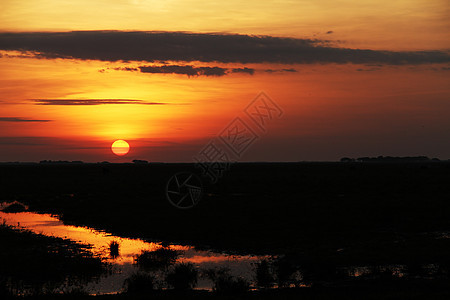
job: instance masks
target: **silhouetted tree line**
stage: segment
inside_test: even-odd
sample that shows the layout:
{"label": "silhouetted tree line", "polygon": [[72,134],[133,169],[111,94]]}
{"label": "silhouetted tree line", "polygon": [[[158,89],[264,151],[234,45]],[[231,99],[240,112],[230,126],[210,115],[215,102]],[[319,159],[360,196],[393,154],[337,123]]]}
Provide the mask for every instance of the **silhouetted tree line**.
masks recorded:
{"label": "silhouetted tree line", "polygon": [[429,157],[425,156],[401,157],[383,156],[380,156],[376,157],[366,157],[354,158],[344,157],[339,160],[342,162],[430,162],[435,161],[437,162],[441,160],[437,158],[434,158],[430,159]]}
{"label": "silhouetted tree line", "polygon": [[148,161],[146,160],[138,160],[136,159],[132,161],[133,163],[138,164],[148,164]]}
{"label": "silhouetted tree line", "polygon": [[66,161],[60,160],[56,161],[50,160],[44,160],[40,161],[40,164],[81,164],[84,162],[82,161]]}

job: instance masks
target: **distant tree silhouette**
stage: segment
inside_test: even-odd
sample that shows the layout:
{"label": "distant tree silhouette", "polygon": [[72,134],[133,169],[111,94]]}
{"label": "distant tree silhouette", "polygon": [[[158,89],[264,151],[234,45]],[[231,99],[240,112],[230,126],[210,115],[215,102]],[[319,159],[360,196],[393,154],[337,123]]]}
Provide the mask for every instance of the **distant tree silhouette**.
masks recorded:
{"label": "distant tree silhouette", "polygon": [[403,157],[382,156],[379,156],[377,157],[360,157],[356,159],[356,161],[361,162],[427,162],[432,161],[431,159],[426,156]]}
{"label": "distant tree silhouette", "polygon": [[340,159],[340,162],[346,162],[344,163],[353,162],[356,160],[354,158],[344,157]]}
{"label": "distant tree silhouette", "polygon": [[43,160],[39,162],[41,163],[39,164],[83,164],[83,161],[68,161],[60,160],[56,161],[50,160]]}
{"label": "distant tree silhouette", "polygon": [[144,160],[138,160],[136,159],[132,161],[133,163],[138,164],[148,164],[148,161]]}

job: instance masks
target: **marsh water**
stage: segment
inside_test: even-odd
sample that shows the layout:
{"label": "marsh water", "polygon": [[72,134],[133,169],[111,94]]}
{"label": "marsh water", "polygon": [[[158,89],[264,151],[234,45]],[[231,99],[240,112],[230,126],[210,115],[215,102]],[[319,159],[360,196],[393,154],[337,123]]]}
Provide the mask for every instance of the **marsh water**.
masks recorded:
{"label": "marsh water", "polygon": [[[154,242],[148,242],[143,240],[119,237],[104,231],[95,230],[90,228],[66,225],[56,216],[31,212],[7,213],[0,211],[0,222],[19,228],[29,230],[35,233],[72,240],[79,243],[92,245],[92,253],[98,255],[111,264],[113,272],[100,278],[97,282],[90,282],[84,289],[91,294],[107,294],[120,292],[123,288],[124,281],[133,274],[139,271],[139,267],[135,263],[135,258],[144,251],[153,251],[163,247],[162,243]],[[180,254],[175,262],[188,262],[194,264],[199,270],[214,268],[228,268],[233,276],[241,277],[251,282],[255,279],[255,263],[267,257],[262,256],[240,255],[234,255],[205,250],[197,250],[194,246],[186,245],[169,244],[165,243],[164,247],[171,250],[176,250]],[[208,279],[199,277],[197,289],[211,290],[213,283]],[[119,244],[119,256],[111,257],[109,244],[114,241]],[[2,203],[0,209],[7,204]]]}
{"label": "marsh water", "polygon": [[[213,269],[228,269],[230,275],[244,279],[255,287],[256,267],[263,260],[270,261],[278,258],[274,256],[238,255],[216,252],[211,250],[197,249],[191,245],[183,245],[166,242],[152,242],[134,238],[126,238],[114,235],[105,231],[96,230],[91,228],[64,224],[57,216],[46,214],[40,214],[28,211],[13,213],[6,213],[1,210],[13,203],[0,203],[0,222],[21,229],[25,229],[38,234],[72,240],[77,243],[89,245],[93,254],[100,257],[110,265],[109,272],[98,279],[83,286],[84,290],[92,295],[111,294],[118,293],[124,290],[124,282],[135,273],[151,273],[158,281],[163,282],[168,269],[149,270],[141,267],[137,264],[137,258],[144,252],[149,253],[162,249],[176,252],[177,256],[172,265],[179,263],[192,263],[198,271]],[[373,274],[374,270],[380,273],[389,273],[398,278],[404,277],[408,267],[401,264],[395,265],[388,265],[370,266],[347,266],[341,267],[342,271],[352,278],[378,276]],[[200,275],[196,289],[213,290],[213,281]],[[439,265],[427,265],[423,267],[430,274],[436,273],[439,269]],[[301,282],[302,274],[297,271],[294,286],[310,286]],[[110,244],[114,242],[119,245],[118,255],[112,255]],[[445,239],[450,237],[447,232],[435,237]]]}

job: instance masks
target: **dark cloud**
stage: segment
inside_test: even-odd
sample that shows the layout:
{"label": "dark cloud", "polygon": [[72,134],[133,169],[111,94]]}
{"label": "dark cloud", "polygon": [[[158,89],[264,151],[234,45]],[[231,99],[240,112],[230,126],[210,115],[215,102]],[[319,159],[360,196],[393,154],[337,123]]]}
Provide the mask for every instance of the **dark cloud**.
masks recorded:
{"label": "dark cloud", "polygon": [[18,117],[0,117],[0,122],[26,122],[24,123],[31,122],[51,122],[52,120],[34,119],[30,119]]}
{"label": "dark cloud", "polygon": [[327,31],[326,34],[330,34],[334,33],[334,32],[330,30],[331,31]]}
{"label": "dark cloud", "polygon": [[[166,74],[177,74],[191,76],[224,76],[229,73],[227,68],[215,67],[195,67],[191,65],[163,65],[161,66],[140,66],[135,68],[133,67],[122,67],[114,68],[114,70],[129,71],[139,71],[143,73]],[[243,67],[245,68],[235,68],[231,69],[231,73],[247,73],[253,75],[255,71],[254,69]],[[103,69],[99,71],[104,71]]]}
{"label": "dark cloud", "polygon": [[226,74],[227,69],[218,67],[200,67],[200,74],[207,76],[222,76]]}
{"label": "dark cloud", "polygon": [[[173,74],[180,74],[190,76],[198,76],[202,75],[207,76],[222,76],[226,75],[227,68],[213,67],[196,67],[188,65],[183,66],[179,65],[164,65],[162,66],[140,66],[138,69],[143,73],[150,73]],[[134,70],[131,67],[130,70]]]}
{"label": "dark cloud", "polygon": [[277,70],[271,69],[266,69],[265,72],[270,73],[282,72],[286,72],[293,73],[298,72],[297,70],[293,68],[288,68],[290,69],[275,69]]}
{"label": "dark cloud", "polygon": [[[0,50],[17,50],[26,53],[34,53],[35,57],[44,58],[72,58],[88,60],[117,61],[145,61],[149,62],[164,61],[191,61],[235,63],[261,63],[265,62],[278,63],[352,63],[359,64],[372,63],[393,64],[397,65],[402,64],[444,63],[450,61],[450,53],[446,51],[388,51],[332,47],[327,41],[322,40],[227,34],[173,32],[111,31],[75,31],[73,32],[6,32],[0,33]],[[202,72],[215,75],[220,70],[205,70]]]}
{"label": "dark cloud", "polygon": [[356,71],[361,72],[370,72],[380,70],[379,68],[365,68],[367,69],[362,68],[358,68],[357,70],[356,68]]}
{"label": "dark cloud", "polygon": [[252,75],[255,73],[255,70],[251,68],[243,67],[245,68],[233,68],[232,71],[234,73],[246,73]]}
{"label": "dark cloud", "polygon": [[116,68],[112,68],[115,70],[130,71],[139,71],[139,68],[127,67],[118,67]]}
{"label": "dark cloud", "polygon": [[143,100],[119,99],[33,99],[36,105],[64,105],[73,106],[77,105],[84,106],[100,105],[113,104],[128,104],[149,105],[164,105],[168,103],[154,102],[147,102]]}

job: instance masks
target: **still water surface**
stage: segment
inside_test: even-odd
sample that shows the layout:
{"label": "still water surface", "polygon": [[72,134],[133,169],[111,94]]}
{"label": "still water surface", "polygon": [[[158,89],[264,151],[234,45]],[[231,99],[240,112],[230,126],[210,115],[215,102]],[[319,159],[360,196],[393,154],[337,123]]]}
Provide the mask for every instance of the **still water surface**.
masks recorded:
{"label": "still water surface", "polygon": [[[67,239],[77,242],[91,245],[93,253],[99,255],[112,265],[116,271],[112,274],[103,277],[97,282],[93,282],[84,288],[91,294],[103,294],[116,293],[122,291],[124,280],[140,269],[134,263],[134,258],[143,251],[153,251],[162,247],[161,243],[148,242],[138,239],[122,238],[103,231],[94,230],[90,228],[66,225],[55,216],[47,214],[39,214],[31,212],[11,213],[5,213],[0,210],[0,222],[20,228],[26,229],[35,233]],[[254,264],[262,259],[268,258],[264,256],[238,255],[233,255],[204,250],[196,250],[193,246],[169,244],[166,248],[179,251],[181,253],[176,262],[187,262],[192,263],[200,269],[217,268],[225,267],[230,269],[232,275],[245,278],[251,282],[254,281],[255,268]],[[109,245],[112,241],[118,242],[120,246],[120,256],[111,259]],[[209,279],[199,278],[197,289],[212,289],[212,283]]]}

